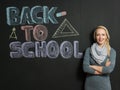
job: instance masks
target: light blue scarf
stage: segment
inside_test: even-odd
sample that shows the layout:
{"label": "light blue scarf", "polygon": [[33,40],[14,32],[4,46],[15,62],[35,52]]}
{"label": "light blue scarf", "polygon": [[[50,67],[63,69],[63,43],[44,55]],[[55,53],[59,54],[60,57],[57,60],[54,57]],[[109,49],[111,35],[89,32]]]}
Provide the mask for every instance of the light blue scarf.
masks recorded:
{"label": "light blue scarf", "polygon": [[104,61],[107,56],[107,49],[105,45],[103,47],[99,47],[97,43],[93,43],[93,45],[91,47],[91,55],[94,60],[99,64],[100,64]]}

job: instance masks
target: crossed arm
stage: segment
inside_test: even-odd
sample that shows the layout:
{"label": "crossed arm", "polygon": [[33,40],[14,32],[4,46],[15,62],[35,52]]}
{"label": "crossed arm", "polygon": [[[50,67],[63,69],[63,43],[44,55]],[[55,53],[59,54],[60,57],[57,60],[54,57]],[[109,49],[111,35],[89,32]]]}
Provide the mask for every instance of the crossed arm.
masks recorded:
{"label": "crossed arm", "polygon": [[116,57],[116,53],[114,49],[113,48],[110,55],[110,59],[109,57],[110,60],[107,60],[105,65],[104,66],[92,65],[90,63],[90,49],[88,48],[85,53],[83,64],[83,68],[84,72],[91,74],[99,74],[97,75],[103,74],[107,74],[112,72],[114,68],[115,64]]}
{"label": "crossed arm", "polygon": [[[103,66],[91,65],[89,65],[89,67],[95,70],[94,74],[102,74]],[[105,67],[109,67],[111,63],[110,59],[109,61],[108,59],[105,65]]]}

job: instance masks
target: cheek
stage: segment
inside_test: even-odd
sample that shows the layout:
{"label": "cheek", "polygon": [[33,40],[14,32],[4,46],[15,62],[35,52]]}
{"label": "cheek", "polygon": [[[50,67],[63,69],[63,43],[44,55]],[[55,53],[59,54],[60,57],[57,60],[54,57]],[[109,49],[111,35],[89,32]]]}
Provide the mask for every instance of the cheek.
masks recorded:
{"label": "cheek", "polygon": [[98,41],[100,39],[96,37],[96,41]]}
{"label": "cheek", "polygon": [[107,40],[107,37],[106,36],[102,38],[106,39],[104,40]]}
{"label": "cheek", "polygon": [[96,36],[96,40],[97,42],[101,41],[101,40],[105,42],[107,39],[107,37],[105,36],[100,36],[102,37]]}
{"label": "cheek", "polygon": [[100,37],[98,36],[96,36],[96,41],[99,40]]}

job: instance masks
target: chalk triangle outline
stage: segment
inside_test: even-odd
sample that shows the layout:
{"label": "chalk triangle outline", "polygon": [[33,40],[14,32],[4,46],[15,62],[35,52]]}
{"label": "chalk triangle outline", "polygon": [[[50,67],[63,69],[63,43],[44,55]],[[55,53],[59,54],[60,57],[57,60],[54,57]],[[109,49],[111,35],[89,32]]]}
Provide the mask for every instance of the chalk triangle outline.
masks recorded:
{"label": "chalk triangle outline", "polygon": [[9,39],[13,38],[17,40],[17,36],[15,30],[16,32],[16,28],[14,26],[12,30],[12,31],[9,37]]}
{"label": "chalk triangle outline", "polygon": [[[57,29],[55,33],[53,34],[52,38],[66,37],[75,36],[79,35],[79,34],[76,30],[67,19],[64,19],[64,20],[61,24]],[[66,32],[64,31],[66,27],[68,28],[70,32]]]}

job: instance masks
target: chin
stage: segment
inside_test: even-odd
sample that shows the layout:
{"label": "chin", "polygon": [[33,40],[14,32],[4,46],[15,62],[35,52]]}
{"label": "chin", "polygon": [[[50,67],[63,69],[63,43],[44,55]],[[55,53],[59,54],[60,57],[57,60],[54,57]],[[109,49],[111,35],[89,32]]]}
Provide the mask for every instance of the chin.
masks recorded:
{"label": "chin", "polygon": [[101,42],[98,42],[98,45],[103,45],[105,43]]}

